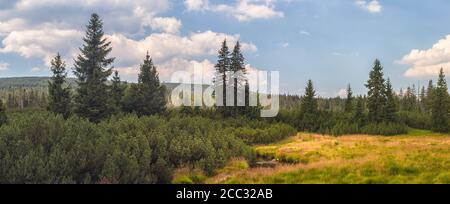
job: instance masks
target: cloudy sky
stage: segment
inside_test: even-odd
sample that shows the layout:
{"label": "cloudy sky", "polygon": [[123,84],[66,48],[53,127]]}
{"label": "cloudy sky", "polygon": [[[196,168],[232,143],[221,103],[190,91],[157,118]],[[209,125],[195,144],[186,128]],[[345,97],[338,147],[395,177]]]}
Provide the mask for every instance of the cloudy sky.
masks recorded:
{"label": "cloudy sky", "polygon": [[402,0],[135,0],[131,1],[107,0],[0,0],[0,77],[27,76],[49,76],[49,59],[58,52],[62,54],[70,67],[78,51],[87,21],[91,13],[96,12],[103,18],[105,33],[113,46],[112,56],[116,57],[115,68],[119,70],[123,78],[130,81],[135,81],[138,67],[148,50],[158,66],[162,80],[169,81],[172,72],[179,70],[191,71],[195,65],[202,65],[207,69],[212,69],[220,43],[225,38],[232,44],[238,40],[242,42],[248,68],[280,72],[280,86],[283,92],[301,93],[308,78],[313,80],[321,96],[333,96],[342,94],[346,84],[351,83],[357,93],[365,92],[364,85],[374,59],[379,58],[384,66],[386,75],[391,78],[396,89],[413,84],[424,84],[427,80],[435,77],[439,68],[443,67],[450,75],[450,0],[433,0],[429,1],[415,0],[406,1]]}

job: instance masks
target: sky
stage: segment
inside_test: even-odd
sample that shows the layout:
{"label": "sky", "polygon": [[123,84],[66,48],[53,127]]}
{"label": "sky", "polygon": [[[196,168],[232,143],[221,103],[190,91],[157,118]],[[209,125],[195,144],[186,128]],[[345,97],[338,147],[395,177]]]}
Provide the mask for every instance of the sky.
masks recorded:
{"label": "sky", "polygon": [[366,93],[365,85],[370,70],[376,57],[381,60],[386,78],[390,78],[396,90],[412,85],[419,86],[425,85],[429,79],[435,79],[441,66],[450,76],[450,0],[444,0],[303,0],[137,0],[131,1],[109,0],[0,0],[0,77],[33,76],[50,76],[49,66],[51,58],[58,52],[63,56],[70,72],[74,57],[78,54],[85,28],[91,13],[98,13],[103,20],[105,33],[113,48],[111,56],[116,57],[114,65],[124,80],[136,81],[138,69],[148,50],[156,64],[162,81],[170,81],[174,71],[186,71],[191,73],[196,65],[203,65],[205,72],[213,70],[221,42],[226,38],[231,48],[239,40],[242,45],[248,70],[279,71],[281,92],[301,95],[308,79],[313,80],[318,95],[325,97],[344,96],[346,85],[351,84],[356,94]]}

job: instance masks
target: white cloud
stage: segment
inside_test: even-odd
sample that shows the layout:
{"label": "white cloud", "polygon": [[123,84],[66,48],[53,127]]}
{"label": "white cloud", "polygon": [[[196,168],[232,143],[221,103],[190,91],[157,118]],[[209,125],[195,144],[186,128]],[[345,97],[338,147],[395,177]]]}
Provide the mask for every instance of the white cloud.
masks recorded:
{"label": "white cloud", "polygon": [[342,98],[346,98],[347,96],[347,90],[345,89],[341,89],[335,94],[339,97]]}
{"label": "white cloud", "polygon": [[71,30],[63,30],[51,28],[45,28],[38,30],[32,30],[14,31],[10,33],[4,38],[2,42],[4,46],[0,49],[0,53],[17,53],[24,57],[28,58],[35,57],[40,58],[48,65],[52,57],[58,52],[70,58],[78,51],[77,48],[81,45],[81,41],[83,34],[81,31]]}
{"label": "white cloud", "polygon": [[[182,36],[165,33],[158,33],[152,34],[141,40],[134,40],[120,34],[115,34],[108,36],[109,39],[112,43],[113,50],[112,53],[113,56],[121,56],[116,60],[119,65],[129,66],[141,61],[148,50],[153,58],[157,63],[165,62],[173,58],[177,58],[190,59],[198,57],[202,57],[213,56],[217,54],[218,47],[223,40],[227,39],[229,45],[233,45],[239,38],[239,35],[229,35],[222,33],[218,33],[210,31],[204,31],[206,32],[192,33],[188,36]],[[242,50],[252,52],[257,50],[256,45],[249,43],[242,43]]]}
{"label": "white cloud", "polygon": [[363,0],[356,0],[355,3],[357,5],[362,9],[367,11],[371,13],[380,13],[382,10],[382,6],[378,0],[373,0],[369,1]]}
{"label": "white cloud", "polygon": [[188,11],[208,10],[216,12],[221,12],[225,13],[230,14],[239,21],[249,21],[259,19],[269,19],[279,17],[284,17],[284,13],[275,9],[276,0],[236,0],[235,4],[232,5],[228,4],[222,4],[212,5],[206,0],[185,0],[185,4]]}
{"label": "white cloud", "polygon": [[182,25],[181,21],[178,20],[178,19],[171,17],[158,17],[150,20],[150,25],[153,30],[162,31],[168,33],[179,33],[179,31]]}
{"label": "white cloud", "polygon": [[185,0],[184,3],[188,11],[196,11],[207,10],[209,6],[209,1],[207,0]]}
{"label": "white cloud", "polygon": [[300,30],[300,35],[307,36],[311,36],[311,33],[307,31],[302,30],[301,32]]}
{"label": "white cloud", "polygon": [[172,18],[161,18],[158,15],[168,10],[171,6],[171,0],[137,0],[129,1],[107,0],[42,0],[38,1],[32,0],[18,0],[12,7],[6,8],[0,8],[0,22],[6,20],[19,18],[28,24],[27,30],[31,26],[35,27],[48,23],[64,25],[66,29],[79,29],[81,25],[85,25],[88,17],[92,12],[98,12],[103,19],[112,19],[105,22],[105,29],[108,31],[125,33],[130,35],[141,34],[147,28],[151,28],[157,31],[166,31],[175,32],[181,25],[177,21]]}
{"label": "white cloud", "polygon": [[[170,0],[138,0],[134,1],[102,0],[43,0],[39,1],[27,0],[21,0],[0,9],[0,53],[16,53],[26,58],[34,58],[41,59],[47,67],[55,54],[59,52],[63,57],[69,69],[73,66],[73,58],[80,53],[78,49],[82,44],[82,39],[84,35],[84,29],[91,12],[96,11],[104,21],[105,33],[113,48],[111,57],[117,57],[114,64],[125,77],[133,78],[137,76],[138,68],[148,50],[159,68],[162,80],[168,80],[169,73],[178,70],[190,70],[195,65],[201,64],[207,67],[213,67],[211,62],[207,58],[216,56],[221,42],[226,38],[231,48],[241,36],[210,31],[196,32],[185,35],[180,34],[182,22],[176,18],[158,16],[170,8]],[[273,8],[273,0],[238,0],[249,5],[260,5]],[[257,52],[257,47],[249,42],[241,42],[243,52]],[[194,1],[190,1],[191,9],[197,6],[209,8],[206,0],[199,4]],[[146,28],[153,30],[152,34],[144,35]],[[35,66],[31,71],[36,72],[43,69]],[[248,14],[248,19],[260,17]]]}
{"label": "white cloud", "polygon": [[290,46],[291,45],[287,42],[282,42],[278,44],[283,48],[286,48]]}
{"label": "white cloud", "polygon": [[0,71],[5,71],[9,69],[9,64],[4,62],[0,62]]}
{"label": "white cloud", "polygon": [[30,71],[34,73],[43,71],[45,69],[43,69],[39,67],[33,67]]}
{"label": "white cloud", "polygon": [[446,73],[450,73],[450,35],[447,35],[445,38],[440,40],[435,44],[430,49],[424,50],[413,49],[409,54],[405,55],[402,59],[398,61],[399,64],[410,65],[412,66],[406,71],[404,75],[408,77],[436,76],[442,67]]}

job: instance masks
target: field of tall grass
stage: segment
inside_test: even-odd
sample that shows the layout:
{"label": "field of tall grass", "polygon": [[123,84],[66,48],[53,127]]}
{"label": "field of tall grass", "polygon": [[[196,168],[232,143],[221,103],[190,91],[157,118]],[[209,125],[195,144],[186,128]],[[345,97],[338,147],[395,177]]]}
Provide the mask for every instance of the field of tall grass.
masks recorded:
{"label": "field of tall grass", "polygon": [[259,167],[251,168],[243,164],[245,160],[234,159],[227,167],[218,171],[216,176],[206,179],[205,183],[224,183],[241,184],[245,183],[294,184],[310,183],[317,184],[326,183],[330,184],[341,183],[357,184],[364,183],[400,184],[409,183],[450,183],[450,136],[419,130],[410,130],[408,135],[404,135],[388,137],[384,136],[353,135],[336,137],[305,133],[300,133],[296,136],[273,144],[254,147],[261,160],[268,161],[277,164],[270,167]]}

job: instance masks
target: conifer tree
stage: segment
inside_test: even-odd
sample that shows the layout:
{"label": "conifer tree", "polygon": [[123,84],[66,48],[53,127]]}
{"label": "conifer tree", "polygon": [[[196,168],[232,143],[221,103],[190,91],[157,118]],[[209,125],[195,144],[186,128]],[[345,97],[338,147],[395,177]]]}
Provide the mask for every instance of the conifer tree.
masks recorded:
{"label": "conifer tree", "polygon": [[112,72],[111,66],[114,61],[114,58],[109,58],[108,56],[112,49],[110,46],[110,42],[104,37],[103,24],[100,18],[97,14],[92,14],[86,31],[85,37],[83,38],[84,44],[80,49],[81,53],[75,60],[75,64],[74,73],[77,78],[78,89],[75,99],[75,111],[79,116],[87,118],[91,121],[98,122],[103,119],[109,117],[112,112],[112,107],[109,93],[109,88],[106,83]]}
{"label": "conifer tree", "polygon": [[[246,73],[244,61],[245,59],[241,51],[241,46],[239,42],[240,41],[238,41],[235,46],[232,53],[231,52],[230,63],[230,70],[233,74],[233,82],[232,80],[234,90],[233,93],[234,97],[233,106],[234,104],[235,115],[240,114],[240,110],[245,110],[245,108],[238,107],[240,103],[244,102],[245,104],[245,99],[243,100],[238,96],[245,96]],[[228,84],[231,85],[231,83]]]}
{"label": "conifer tree", "polygon": [[165,111],[166,109],[165,90],[165,86],[161,85],[157,71],[149,54],[147,53],[144,63],[140,67],[140,72],[138,76],[138,85],[132,85],[128,94],[126,95],[124,100],[125,110],[129,112],[134,112],[140,116],[147,115],[152,115],[161,113]]}
{"label": "conifer tree", "polygon": [[383,110],[384,114],[384,118],[383,116],[384,121],[389,122],[395,122],[395,120],[397,109],[394,93],[392,85],[389,78],[388,80],[387,78],[385,89],[385,93],[384,93],[386,100],[386,102]]}
{"label": "conifer tree", "polygon": [[49,92],[48,101],[48,110],[57,114],[61,114],[65,118],[69,117],[70,111],[70,104],[71,100],[70,93],[70,87],[65,87],[67,73],[66,72],[66,65],[62,60],[59,52],[51,62],[51,71],[54,73],[51,79],[48,83],[48,94]]}
{"label": "conifer tree", "polygon": [[[216,88],[217,91],[222,90],[222,93],[215,93],[216,98],[217,108],[223,115],[229,115],[228,110],[226,106],[226,101],[227,101],[226,97],[227,79],[227,72],[230,71],[230,52],[225,39],[222,44],[221,48],[218,53],[218,61],[216,65],[215,66],[216,69],[214,79],[214,84]],[[222,100],[220,101],[218,96],[222,96]],[[220,102],[221,103],[222,106],[220,106]]]}
{"label": "conifer tree", "polygon": [[305,89],[305,94],[302,99],[300,110],[300,115],[302,123],[302,129],[312,131],[316,130],[315,129],[317,124],[315,124],[318,112],[318,106],[314,88],[311,80],[308,80],[307,86]]}
{"label": "conifer tree", "polygon": [[353,110],[353,94],[350,84],[349,84],[347,88],[347,97],[345,103],[344,111],[347,113],[351,113]]}
{"label": "conifer tree", "polygon": [[114,75],[112,79],[112,81],[111,92],[114,105],[117,113],[120,110],[122,106],[122,100],[124,93],[125,88],[122,83],[119,76],[117,69],[115,72],[114,70]]}
{"label": "conifer tree", "polygon": [[383,77],[382,67],[380,61],[376,59],[372,70],[370,73],[369,79],[366,85],[368,89],[368,99],[367,103],[368,113],[368,117],[369,121],[378,123],[383,121],[383,108],[386,102],[384,94],[385,86],[385,81]]}
{"label": "conifer tree", "polygon": [[439,74],[439,77],[436,88],[435,87],[432,105],[432,126],[433,130],[439,132],[448,133],[449,131],[449,118],[448,120],[450,107],[449,106],[449,97],[447,85],[444,73],[442,67]]}

